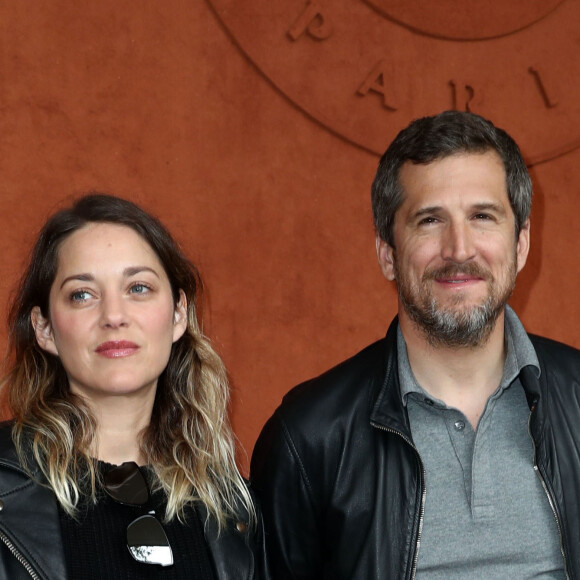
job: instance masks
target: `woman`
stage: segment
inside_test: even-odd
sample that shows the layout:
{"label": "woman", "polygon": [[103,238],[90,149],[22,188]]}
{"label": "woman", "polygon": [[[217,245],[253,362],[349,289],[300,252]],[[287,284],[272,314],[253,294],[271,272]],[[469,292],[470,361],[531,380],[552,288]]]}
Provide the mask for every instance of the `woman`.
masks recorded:
{"label": "woman", "polygon": [[187,261],[163,225],[134,204],[112,196],[88,195],[49,219],[38,238],[10,314],[11,367],[3,386],[13,420],[0,429],[0,578],[81,579],[255,579],[264,577],[260,530],[251,497],[235,465],[233,436],[226,415],[228,388],[224,366],[199,328],[195,307],[201,282],[194,267]]}

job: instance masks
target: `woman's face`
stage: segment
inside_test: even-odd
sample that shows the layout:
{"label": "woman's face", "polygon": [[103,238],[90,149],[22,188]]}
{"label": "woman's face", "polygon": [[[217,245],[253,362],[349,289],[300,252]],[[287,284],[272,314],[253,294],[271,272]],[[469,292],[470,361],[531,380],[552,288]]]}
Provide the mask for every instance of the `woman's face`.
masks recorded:
{"label": "woman's face", "polygon": [[38,307],[33,310],[32,321],[40,347],[59,357],[68,376],[71,390],[95,403],[102,397],[140,394],[153,398],[158,378],[167,365],[172,344],[182,336],[187,326],[186,299],[182,292],[178,305],[174,304],[170,284],[160,260],[146,241],[130,227],[106,223],[92,223],[71,234],[60,246],[56,276],[50,292],[48,320],[42,316]]}

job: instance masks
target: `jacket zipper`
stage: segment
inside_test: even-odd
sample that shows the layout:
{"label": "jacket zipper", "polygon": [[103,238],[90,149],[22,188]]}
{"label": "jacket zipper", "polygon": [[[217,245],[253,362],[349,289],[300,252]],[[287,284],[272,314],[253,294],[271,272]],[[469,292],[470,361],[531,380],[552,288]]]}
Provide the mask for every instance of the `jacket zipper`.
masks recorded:
{"label": "jacket zipper", "polygon": [[559,517],[556,510],[555,503],[537,463],[537,451],[536,444],[532,435],[530,426],[533,410],[530,414],[528,421],[528,433],[532,442],[534,453],[533,467],[540,481],[547,498],[555,519],[559,535],[560,549],[563,558],[564,566],[564,571],[567,579],[569,580],[570,576],[568,572],[567,559],[564,546],[561,524]]}
{"label": "jacket zipper", "polygon": [[[426,488],[424,484],[426,475],[418,450],[411,440],[399,431],[385,427],[374,422],[370,422],[372,426],[379,429],[399,436],[416,452],[421,466],[422,476],[422,494],[420,508],[419,524],[416,544],[411,573],[411,580],[415,580],[422,529],[424,514],[424,509],[426,494]],[[562,530],[560,520],[556,510],[554,501],[537,464],[537,451],[536,444],[531,434],[530,427],[532,412],[528,420],[528,433],[532,442],[534,453],[534,469],[542,485],[555,519],[558,531],[560,544],[560,549],[563,559],[566,578],[569,580],[570,576],[568,572],[567,559],[564,547]]]}
{"label": "jacket zipper", "polygon": [[372,426],[379,429],[396,435],[400,437],[416,452],[421,468],[422,477],[421,484],[421,497],[419,517],[419,522],[415,550],[413,558],[410,580],[414,580],[415,579],[418,560],[418,556],[421,538],[424,515],[424,510],[426,494],[426,488],[425,483],[426,473],[418,450],[411,440],[399,431],[385,427],[374,422],[370,422]]}
{"label": "jacket zipper", "polygon": [[4,533],[0,532],[0,540],[4,543],[15,558],[19,561],[29,574],[34,580],[41,580],[27,560],[25,559],[17,549],[12,542]]}

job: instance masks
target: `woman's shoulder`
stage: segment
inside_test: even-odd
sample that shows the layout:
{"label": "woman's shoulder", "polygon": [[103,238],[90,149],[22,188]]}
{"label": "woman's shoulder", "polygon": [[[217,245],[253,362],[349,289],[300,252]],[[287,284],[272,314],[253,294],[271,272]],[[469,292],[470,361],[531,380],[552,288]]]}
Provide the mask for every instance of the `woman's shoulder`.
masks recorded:
{"label": "woman's shoulder", "polygon": [[31,482],[31,478],[28,472],[23,468],[12,438],[13,422],[0,422],[0,495],[5,495],[29,485]]}
{"label": "woman's shoulder", "polygon": [[0,463],[5,464],[13,464],[18,467],[20,464],[12,436],[13,421],[2,421],[0,424]]}
{"label": "woman's shoulder", "polygon": [[225,524],[220,526],[201,503],[196,506],[204,528],[205,535],[219,579],[225,579],[244,578],[250,580],[269,580],[269,574],[267,568],[264,543],[263,526],[258,504],[253,492],[249,489],[256,514],[255,518],[250,514],[242,501],[238,501],[234,507],[234,514],[229,516]]}

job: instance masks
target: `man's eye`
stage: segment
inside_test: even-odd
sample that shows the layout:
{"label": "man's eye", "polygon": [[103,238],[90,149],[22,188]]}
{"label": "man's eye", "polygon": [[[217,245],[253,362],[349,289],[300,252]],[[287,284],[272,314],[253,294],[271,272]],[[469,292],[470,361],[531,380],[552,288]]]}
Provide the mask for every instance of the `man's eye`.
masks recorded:
{"label": "man's eye", "polygon": [[476,220],[491,220],[492,218],[493,217],[488,214],[484,213],[479,213],[474,216]]}
{"label": "man's eye", "polygon": [[427,225],[435,223],[439,222],[438,221],[438,219],[434,217],[424,217],[426,218],[422,218],[419,222],[419,225]]}

